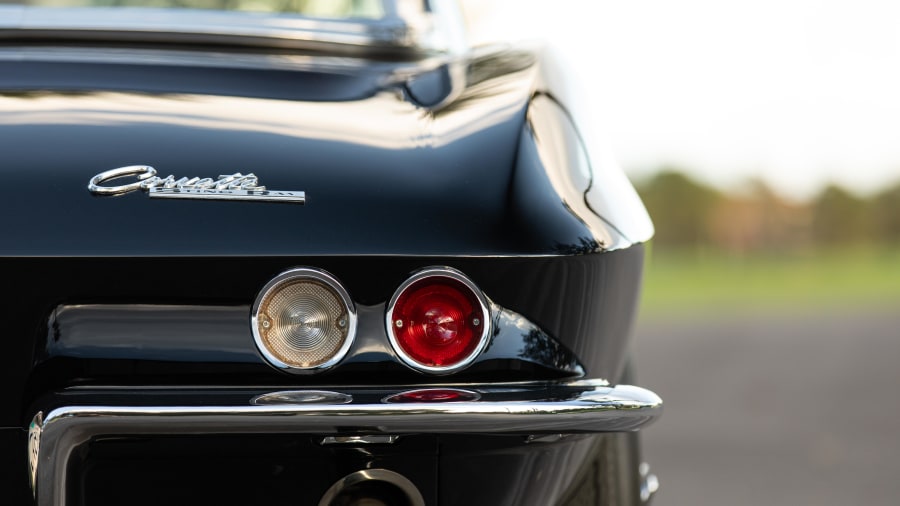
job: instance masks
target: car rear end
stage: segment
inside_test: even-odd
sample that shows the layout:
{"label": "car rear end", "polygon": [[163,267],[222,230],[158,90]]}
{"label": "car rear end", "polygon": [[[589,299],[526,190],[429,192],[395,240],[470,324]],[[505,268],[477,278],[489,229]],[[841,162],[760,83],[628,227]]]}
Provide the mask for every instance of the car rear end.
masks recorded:
{"label": "car rear end", "polygon": [[18,14],[0,49],[0,168],[9,191],[0,204],[5,220],[0,248],[0,276],[5,286],[0,425],[0,483],[13,504],[100,506],[106,504],[435,504],[641,504],[654,482],[641,465],[636,431],[660,415],[661,400],[648,390],[628,384],[628,341],[639,293],[645,243],[653,233],[639,200],[615,168],[597,165],[569,114],[570,104],[548,84],[554,67],[533,50],[505,47],[459,52],[455,45],[421,45],[441,22],[436,5],[402,16],[385,2],[379,19],[353,22],[273,15],[267,24],[292,20],[295,31],[232,34],[163,29],[172,20],[155,11],[143,33],[119,19],[116,30],[99,30],[100,16],[86,24],[49,22],[43,9]]}

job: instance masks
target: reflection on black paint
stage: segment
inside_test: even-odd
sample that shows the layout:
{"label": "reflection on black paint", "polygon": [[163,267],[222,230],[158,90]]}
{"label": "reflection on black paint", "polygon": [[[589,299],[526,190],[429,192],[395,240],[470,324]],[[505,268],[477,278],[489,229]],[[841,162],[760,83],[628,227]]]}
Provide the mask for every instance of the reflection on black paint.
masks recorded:
{"label": "reflection on black paint", "polygon": [[558,375],[584,377],[584,369],[573,353],[557,340],[523,316],[510,310],[494,305],[493,310],[495,314],[494,325],[495,332],[491,342],[477,362],[489,362],[493,360],[507,360],[514,357],[535,367],[554,372]]}
{"label": "reflection on black paint", "polygon": [[562,255],[581,255],[601,252],[603,248],[601,244],[593,238],[587,237],[578,237],[578,244],[565,244],[557,243],[554,247],[556,252]]}
{"label": "reflection on black paint", "polygon": [[567,370],[575,370],[580,369],[580,366],[572,353],[564,349],[564,347],[545,333],[539,329],[535,328],[521,336],[524,346],[519,355],[520,358],[531,361],[551,365],[558,369]]}

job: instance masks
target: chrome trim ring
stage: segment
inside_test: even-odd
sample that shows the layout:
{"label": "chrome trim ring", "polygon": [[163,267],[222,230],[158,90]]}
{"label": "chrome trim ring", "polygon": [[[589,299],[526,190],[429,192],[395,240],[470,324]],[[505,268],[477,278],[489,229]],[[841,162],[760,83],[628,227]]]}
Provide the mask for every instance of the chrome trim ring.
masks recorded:
{"label": "chrome trim ring", "polygon": [[[417,271],[396,289],[386,309],[385,320],[386,331],[392,348],[395,353],[407,366],[418,371],[439,375],[452,373],[468,367],[482,352],[486,346],[488,337],[491,333],[493,319],[488,300],[480,288],[460,271],[446,266],[434,266]],[[392,316],[398,299],[406,289],[416,282],[433,277],[439,277],[448,278],[460,282],[473,292],[484,316],[484,323],[482,332],[477,346],[467,357],[458,363],[451,366],[431,366],[420,363],[406,353],[399,344],[395,335]]]}
{"label": "chrome trim ring", "polygon": [[384,469],[366,469],[349,474],[331,486],[323,496],[317,506],[332,506],[332,501],[344,490],[355,485],[366,482],[379,481],[391,484],[401,491],[406,497],[410,506],[425,506],[425,502],[423,497],[417,487],[407,478],[395,472]]}
{"label": "chrome trim ring", "polygon": [[[348,352],[355,338],[357,327],[357,313],[355,305],[347,292],[336,278],[325,271],[309,267],[299,267],[281,273],[266,284],[259,293],[252,307],[250,320],[253,337],[257,348],[266,360],[273,366],[283,371],[296,374],[304,374],[318,372],[331,368],[342,360]],[[259,315],[260,305],[275,290],[287,283],[304,279],[312,279],[323,283],[333,290],[339,297],[347,312],[348,325],[347,334],[342,345],[330,359],[320,364],[310,367],[302,367],[286,363],[273,354],[266,346],[259,331]]]}

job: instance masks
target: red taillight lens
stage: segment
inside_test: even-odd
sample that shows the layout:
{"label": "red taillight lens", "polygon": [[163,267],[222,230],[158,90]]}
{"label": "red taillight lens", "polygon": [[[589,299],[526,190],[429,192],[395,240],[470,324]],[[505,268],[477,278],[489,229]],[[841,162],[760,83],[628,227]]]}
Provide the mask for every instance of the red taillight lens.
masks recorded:
{"label": "red taillight lens", "polygon": [[477,309],[477,302],[472,294],[464,291],[451,280],[437,278],[421,281],[413,285],[399,297],[392,316],[395,326],[393,330],[401,348],[417,362],[430,366],[445,366],[457,363],[470,354],[477,346],[484,315]]}
{"label": "red taillight lens", "polygon": [[489,324],[489,316],[485,298],[470,280],[457,271],[446,268],[435,268],[421,271],[408,280],[398,290],[389,306],[387,317],[388,332],[394,349],[407,364],[417,369],[437,373],[454,371],[468,365],[480,352],[484,346]]}

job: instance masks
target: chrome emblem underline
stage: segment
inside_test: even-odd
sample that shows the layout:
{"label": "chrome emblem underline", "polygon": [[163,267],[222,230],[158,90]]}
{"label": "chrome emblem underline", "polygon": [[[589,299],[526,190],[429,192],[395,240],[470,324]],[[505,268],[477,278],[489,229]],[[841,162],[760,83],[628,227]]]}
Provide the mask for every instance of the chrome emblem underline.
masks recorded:
{"label": "chrome emblem underline", "polygon": [[[146,191],[151,198],[260,201],[305,204],[305,191],[270,190],[259,184],[258,178],[254,173],[246,174],[236,173],[229,175],[219,175],[217,179],[192,177],[176,179],[172,174],[164,178],[158,176],[155,168],[143,164],[112,169],[98,174],[89,181],[88,190],[95,195],[108,196],[120,195],[139,190]],[[113,186],[103,186],[106,181],[135,175],[138,180],[131,183]]]}

